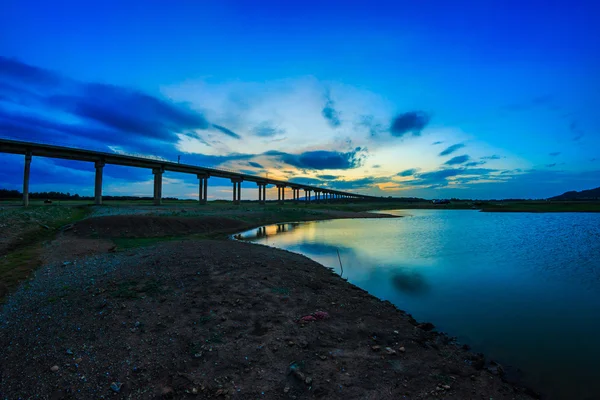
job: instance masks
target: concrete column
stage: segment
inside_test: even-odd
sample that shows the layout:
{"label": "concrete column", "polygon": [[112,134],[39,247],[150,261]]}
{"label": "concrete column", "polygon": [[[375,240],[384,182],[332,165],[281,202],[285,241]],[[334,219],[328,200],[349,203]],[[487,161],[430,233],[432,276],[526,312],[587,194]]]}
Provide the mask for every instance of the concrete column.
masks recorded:
{"label": "concrete column", "polygon": [[102,161],[96,161],[95,164],[95,202],[94,200],[95,205],[102,205],[102,189],[103,173],[103,169],[106,164]]}
{"label": "concrete column", "polygon": [[240,204],[241,204],[241,185],[242,181],[239,181],[237,184],[237,203]]}
{"label": "concrete column", "polygon": [[206,204],[207,202],[207,195],[208,181],[208,177],[204,177],[203,180],[204,181],[203,186],[203,204]]}
{"label": "concrete column", "polygon": [[198,189],[199,197],[199,203],[202,204],[206,204],[207,198],[207,185],[208,175],[204,174],[197,174],[197,178],[199,179],[199,191]]}
{"label": "concrete column", "polygon": [[154,168],[152,171],[154,175],[154,205],[161,205],[162,201],[162,179],[163,169],[161,168]]}
{"label": "concrete column", "polygon": [[234,180],[232,180],[233,188],[232,192],[233,196],[232,200],[233,204],[237,204],[237,182]]}
{"label": "concrete column", "polygon": [[262,193],[262,184],[258,182],[257,181],[258,191],[258,200],[259,204],[262,204],[263,202]]}
{"label": "concrete column", "polygon": [[268,185],[264,184],[262,188],[263,194],[262,199],[263,197],[263,204],[267,203],[266,202],[266,186]]}
{"label": "concrete column", "polygon": [[284,185],[281,189],[281,203],[283,204],[285,201],[285,187]]}
{"label": "concrete column", "polygon": [[23,189],[23,206],[26,207],[29,205],[29,186],[30,170],[30,166],[32,158],[32,156],[31,152],[27,152],[25,156],[24,170]]}

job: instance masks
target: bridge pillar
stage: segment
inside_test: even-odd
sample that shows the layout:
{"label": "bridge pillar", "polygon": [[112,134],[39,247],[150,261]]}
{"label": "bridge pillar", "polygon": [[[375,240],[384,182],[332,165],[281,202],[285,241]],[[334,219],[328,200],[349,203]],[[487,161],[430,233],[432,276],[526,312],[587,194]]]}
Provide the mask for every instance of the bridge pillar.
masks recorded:
{"label": "bridge pillar", "polygon": [[95,192],[94,205],[102,205],[102,191],[103,173],[103,169],[105,165],[104,161],[95,161],[95,189],[94,194]]}
{"label": "bridge pillar", "polygon": [[206,204],[207,200],[207,187],[209,174],[197,174],[197,178],[199,179],[199,203],[202,204]]}
{"label": "bridge pillar", "polygon": [[309,190],[305,189],[305,201],[308,203],[310,203],[311,190]]}
{"label": "bridge pillar", "polygon": [[232,178],[231,181],[233,184],[233,203],[237,205],[241,204],[241,185],[242,179]]}
{"label": "bridge pillar", "polygon": [[262,189],[263,194],[262,195],[262,204],[265,204],[266,202],[266,188],[267,184],[263,184]]}
{"label": "bridge pillar", "polygon": [[29,186],[30,170],[30,166],[32,158],[32,156],[31,152],[27,152],[25,156],[24,172],[23,187],[23,206],[26,207],[29,205]]}
{"label": "bridge pillar", "polygon": [[154,175],[154,205],[161,205],[162,201],[162,175],[164,171],[162,168],[153,168],[152,172]]}
{"label": "bridge pillar", "polygon": [[277,185],[278,191],[278,198],[279,204],[283,204],[285,200],[285,186],[283,186]]}

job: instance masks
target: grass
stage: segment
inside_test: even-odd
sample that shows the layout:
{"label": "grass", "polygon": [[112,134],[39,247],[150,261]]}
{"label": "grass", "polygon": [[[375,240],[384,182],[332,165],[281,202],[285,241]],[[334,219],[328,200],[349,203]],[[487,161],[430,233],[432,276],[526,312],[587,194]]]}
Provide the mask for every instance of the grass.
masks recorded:
{"label": "grass", "polygon": [[19,235],[19,240],[8,249],[8,253],[0,258],[0,281],[10,290],[15,288],[21,281],[26,280],[30,273],[40,265],[39,255],[44,242],[53,238],[60,227],[72,223],[85,217],[91,210],[87,207],[31,207],[26,209],[20,208],[1,210],[0,216],[2,221],[10,221],[14,224],[29,224],[32,228]]}
{"label": "grass", "polygon": [[600,202],[596,202],[574,201],[570,202],[548,201],[526,201],[522,202],[496,202],[483,205],[481,209],[482,211],[491,212],[600,212]]}

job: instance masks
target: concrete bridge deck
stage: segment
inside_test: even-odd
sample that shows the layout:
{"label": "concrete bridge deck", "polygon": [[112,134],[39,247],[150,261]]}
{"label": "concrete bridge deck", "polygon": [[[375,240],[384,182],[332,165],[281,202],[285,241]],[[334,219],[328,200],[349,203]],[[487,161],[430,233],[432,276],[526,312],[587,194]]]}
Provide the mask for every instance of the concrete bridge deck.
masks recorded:
{"label": "concrete bridge deck", "polygon": [[27,142],[5,139],[0,139],[0,153],[20,154],[25,156],[23,188],[23,203],[26,207],[29,202],[29,188],[30,166],[33,156],[93,162],[95,166],[95,204],[102,204],[102,189],[103,167],[108,164],[151,169],[154,176],[154,204],[160,205],[162,197],[162,174],[167,171],[195,174],[199,180],[199,202],[204,204],[207,200],[207,194],[208,178],[215,177],[230,179],[233,185],[233,202],[239,204],[241,200],[241,181],[255,182],[258,186],[258,201],[264,203],[266,199],[266,186],[271,185],[278,187],[278,201],[285,202],[285,188],[290,187],[294,197],[290,200],[299,201],[301,189],[305,191],[305,201],[310,202],[312,191],[316,201],[323,200],[346,199],[376,199],[377,197],[335,190],[312,185],[306,185],[220,169],[178,163],[156,158],[134,156],[31,142]]}

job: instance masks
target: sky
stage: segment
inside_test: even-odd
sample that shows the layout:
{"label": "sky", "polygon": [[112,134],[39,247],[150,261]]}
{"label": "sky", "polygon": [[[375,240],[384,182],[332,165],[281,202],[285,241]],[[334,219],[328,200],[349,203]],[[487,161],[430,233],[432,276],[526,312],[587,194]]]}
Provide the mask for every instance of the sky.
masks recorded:
{"label": "sky", "polygon": [[[147,156],[224,169],[370,195],[436,198],[544,198],[570,191],[600,187],[600,4],[592,0],[553,1],[523,0],[389,1],[157,1],[58,1],[0,0],[0,137]],[[61,191],[89,195],[93,194],[94,166],[90,163],[33,157],[30,191]],[[108,165],[105,169],[104,194],[152,196],[152,171]],[[163,195],[197,199],[197,177],[168,171],[164,176]],[[0,188],[22,189],[23,156],[0,154]],[[231,198],[231,182],[213,177],[209,181],[209,199]],[[256,184],[242,183],[242,198],[257,198]]]}

